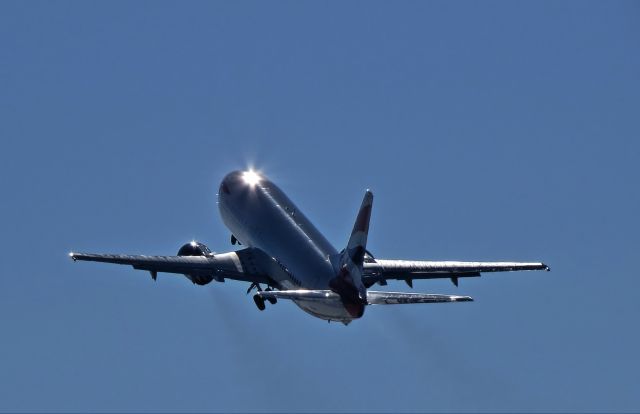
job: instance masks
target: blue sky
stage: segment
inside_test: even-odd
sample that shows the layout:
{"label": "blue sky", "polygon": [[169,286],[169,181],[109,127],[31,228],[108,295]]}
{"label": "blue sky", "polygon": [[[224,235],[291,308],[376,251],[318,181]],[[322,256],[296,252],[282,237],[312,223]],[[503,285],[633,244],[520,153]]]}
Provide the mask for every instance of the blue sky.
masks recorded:
{"label": "blue sky", "polygon": [[[638,297],[640,108],[640,5],[635,2],[0,2],[0,229],[0,411],[301,411],[635,411],[640,410]],[[364,318],[347,327],[315,320],[287,302],[258,313],[242,282],[194,286],[181,276],[163,275],[153,284],[148,274],[126,267],[70,262],[67,251],[175,254],[180,246],[195,237],[217,252],[233,249],[214,202],[217,187],[225,172],[252,165],[274,179],[339,249],[345,244],[365,187],[375,192],[369,247],[376,256],[388,258],[546,261],[553,271],[488,275],[453,286],[449,281],[416,281],[415,291],[471,295],[475,303],[368,308]],[[403,283],[390,288],[408,290]]]}

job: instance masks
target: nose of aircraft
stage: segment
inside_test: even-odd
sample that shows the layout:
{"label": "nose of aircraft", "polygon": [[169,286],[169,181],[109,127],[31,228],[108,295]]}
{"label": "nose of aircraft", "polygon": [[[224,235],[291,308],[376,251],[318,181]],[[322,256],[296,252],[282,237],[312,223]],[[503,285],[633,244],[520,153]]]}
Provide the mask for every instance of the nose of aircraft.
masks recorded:
{"label": "nose of aircraft", "polygon": [[219,193],[221,195],[223,194],[230,195],[244,190],[253,188],[266,179],[263,176],[252,170],[248,170],[244,171],[233,171],[226,175],[222,181],[220,186]]}

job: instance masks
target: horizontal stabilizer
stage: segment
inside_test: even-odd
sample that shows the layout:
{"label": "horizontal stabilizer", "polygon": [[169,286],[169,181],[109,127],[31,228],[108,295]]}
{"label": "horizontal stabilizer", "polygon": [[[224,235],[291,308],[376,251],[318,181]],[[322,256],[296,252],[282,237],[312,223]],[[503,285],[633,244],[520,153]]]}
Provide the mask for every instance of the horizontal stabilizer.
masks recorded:
{"label": "horizontal stabilizer", "polygon": [[[374,305],[395,304],[428,303],[457,302],[468,301],[472,301],[472,297],[463,296],[432,294],[376,291],[368,291],[367,296],[368,304]],[[255,294],[264,299],[274,298],[279,299],[301,300],[310,301],[339,301],[341,296],[329,290],[294,290],[278,291],[272,290],[270,291],[261,291]]]}
{"label": "horizontal stabilizer", "polygon": [[445,295],[437,294],[409,293],[400,292],[368,291],[367,294],[368,303],[372,305],[404,304],[423,303],[432,303],[455,302],[473,301],[472,297],[466,296]]}
{"label": "horizontal stabilizer", "polygon": [[340,300],[340,296],[336,293],[330,290],[285,290],[281,291],[272,290],[268,291],[260,291],[255,294],[264,299],[274,298],[277,299],[302,300],[308,300],[327,301]]}

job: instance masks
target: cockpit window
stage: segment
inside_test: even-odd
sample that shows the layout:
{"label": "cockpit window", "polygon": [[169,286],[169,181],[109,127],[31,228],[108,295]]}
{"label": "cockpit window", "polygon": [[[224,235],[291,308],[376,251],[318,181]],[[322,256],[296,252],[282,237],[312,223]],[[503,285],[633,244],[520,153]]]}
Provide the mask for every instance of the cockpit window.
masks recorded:
{"label": "cockpit window", "polygon": [[230,194],[230,191],[226,183],[227,182],[223,182],[221,186],[222,191],[226,194]]}

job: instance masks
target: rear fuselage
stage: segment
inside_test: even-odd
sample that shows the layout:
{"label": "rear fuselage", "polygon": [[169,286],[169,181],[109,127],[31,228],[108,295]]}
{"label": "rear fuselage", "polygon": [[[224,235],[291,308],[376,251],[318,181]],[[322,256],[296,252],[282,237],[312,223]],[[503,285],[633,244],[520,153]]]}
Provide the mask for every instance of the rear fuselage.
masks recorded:
{"label": "rear fuselage", "polygon": [[[220,186],[218,194],[218,206],[223,221],[232,233],[243,245],[260,249],[274,260],[282,271],[272,277],[279,290],[302,289],[330,289],[329,283],[337,274],[338,252],[284,193],[274,184],[265,177],[253,172],[234,171],[225,176]],[[354,304],[338,302],[331,303],[296,301],[297,305],[314,316],[324,319],[346,322],[361,316],[364,310],[364,305],[360,305],[354,310]]]}

